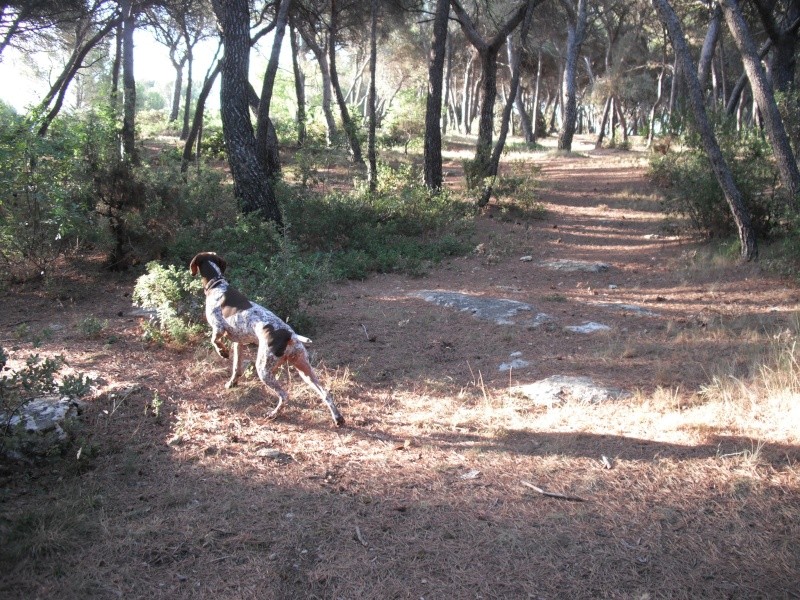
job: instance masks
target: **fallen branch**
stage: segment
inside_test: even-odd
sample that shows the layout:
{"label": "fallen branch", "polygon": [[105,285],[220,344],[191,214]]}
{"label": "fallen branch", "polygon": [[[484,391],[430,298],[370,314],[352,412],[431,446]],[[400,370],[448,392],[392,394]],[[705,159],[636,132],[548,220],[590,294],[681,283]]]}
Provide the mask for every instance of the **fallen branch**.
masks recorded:
{"label": "fallen branch", "polygon": [[584,502],[587,500],[581,497],[566,495],[554,492],[550,492],[536,486],[523,480],[521,482],[522,485],[531,489],[542,495],[549,497],[570,501],[579,502]]}

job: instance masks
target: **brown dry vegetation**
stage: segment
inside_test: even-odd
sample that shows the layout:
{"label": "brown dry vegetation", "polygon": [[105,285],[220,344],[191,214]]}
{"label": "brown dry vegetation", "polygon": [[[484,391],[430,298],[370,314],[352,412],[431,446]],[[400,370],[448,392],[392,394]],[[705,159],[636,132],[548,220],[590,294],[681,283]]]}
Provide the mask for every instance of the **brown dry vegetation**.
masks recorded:
{"label": "brown dry vegetation", "polygon": [[[0,337],[18,361],[32,353],[65,355],[72,370],[99,378],[74,453],[44,467],[4,468],[0,474],[0,596],[13,598],[800,598],[800,406],[795,368],[779,366],[794,357],[799,293],[794,283],[767,275],[760,267],[716,259],[695,241],[665,232],[655,193],[646,182],[642,152],[589,151],[569,156],[535,155],[542,168],[543,220],[508,220],[497,206],[478,221],[475,254],[449,261],[419,280],[392,275],[336,285],[315,312],[314,359],[349,423],[335,430],[324,406],[293,376],[290,402],[276,422],[263,419],[274,401],[252,377],[234,390],[224,390],[227,368],[203,339],[184,349],[147,345],[129,311],[134,276],[101,275],[94,264],[70,268],[45,287],[19,287],[3,292]],[[535,330],[494,325],[408,295],[426,288],[523,300],[557,319]],[[545,409],[509,392],[509,387],[557,374],[582,375],[634,392],[629,399],[595,406],[570,403]],[[612,268],[599,274],[551,272],[536,264],[545,257],[606,261]],[[595,320],[613,327],[609,333],[573,334],[563,327]],[[638,316],[596,305],[616,301],[650,308],[657,316]],[[531,365],[509,373],[497,369],[516,351]],[[585,500],[581,502],[540,495],[520,482]],[[97,335],[87,335],[86,317],[107,322]],[[53,334],[35,350],[32,337],[47,327]]]}

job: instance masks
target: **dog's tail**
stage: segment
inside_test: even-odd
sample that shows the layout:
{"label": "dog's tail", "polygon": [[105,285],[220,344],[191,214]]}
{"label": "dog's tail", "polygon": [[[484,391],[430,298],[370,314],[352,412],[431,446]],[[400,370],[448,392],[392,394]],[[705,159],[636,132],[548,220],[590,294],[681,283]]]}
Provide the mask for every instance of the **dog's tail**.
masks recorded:
{"label": "dog's tail", "polygon": [[301,342],[305,345],[311,344],[312,340],[311,339],[295,333],[295,335],[298,339]]}

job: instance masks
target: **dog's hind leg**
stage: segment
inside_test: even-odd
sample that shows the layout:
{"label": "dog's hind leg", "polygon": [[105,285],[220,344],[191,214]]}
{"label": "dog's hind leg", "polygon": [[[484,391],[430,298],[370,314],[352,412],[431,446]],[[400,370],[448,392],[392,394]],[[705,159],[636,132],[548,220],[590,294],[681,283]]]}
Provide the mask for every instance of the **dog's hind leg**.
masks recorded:
{"label": "dog's hind leg", "polygon": [[321,385],[308,360],[308,356],[304,349],[297,348],[288,358],[290,364],[296,368],[304,382],[316,392],[327,406],[330,412],[336,426],[340,427],[344,425],[345,421],[335,404],[331,394]]}

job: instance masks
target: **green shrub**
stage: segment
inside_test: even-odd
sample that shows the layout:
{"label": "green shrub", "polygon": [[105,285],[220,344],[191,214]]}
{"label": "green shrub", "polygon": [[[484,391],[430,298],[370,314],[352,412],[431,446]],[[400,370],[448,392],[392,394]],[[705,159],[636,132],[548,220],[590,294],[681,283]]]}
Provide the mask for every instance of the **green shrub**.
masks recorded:
{"label": "green shrub", "polygon": [[464,241],[473,207],[455,199],[446,192],[431,194],[420,182],[419,172],[415,168],[403,166],[395,169],[382,164],[379,168],[377,191],[372,194],[361,184],[351,193],[314,194],[308,191],[297,193],[287,187],[280,190],[285,218],[290,225],[290,232],[303,252],[328,254],[333,278],[362,278],[373,272],[402,272],[418,276],[442,258],[466,252],[468,244]]}
{"label": "green shrub", "polygon": [[108,148],[109,124],[105,115],[92,113],[80,119],[74,117],[55,121],[46,137],[36,135],[31,123],[10,113],[0,114],[0,231],[0,277],[23,279],[46,274],[57,257],[88,242],[101,241],[92,196],[93,186],[92,171],[95,165],[92,159],[103,155]]}
{"label": "green shrub", "polygon": [[146,268],[146,273],[138,278],[133,291],[132,300],[138,306],[155,312],[155,319],[145,330],[145,337],[161,341],[164,334],[179,343],[185,341],[185,334],[192,331],[199,332],[204,313],[202,285],[199,277],[193,278],[188,267],[163,266],[157,262],[149,262]]}
{"label": "green shrub", "polygon": [[[707,156],[698,139],[690,138],[683,144],[687,149],[681,152],[669,152],[663,156],[655,155],[651,158],[650,177],[663,191],[662,209],[666,214],[687,218],[692,228],[710,237],[727,237],[736,232],[735,224],[726,201],[708,161]],[[761,238],[769,237],[784,218],[787,204],[778,187],[778,179],[768,144],[758,136],[738,138],[721,130],[718,136],[722,149],[751,218],[755,233]]]}

